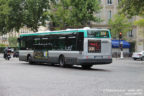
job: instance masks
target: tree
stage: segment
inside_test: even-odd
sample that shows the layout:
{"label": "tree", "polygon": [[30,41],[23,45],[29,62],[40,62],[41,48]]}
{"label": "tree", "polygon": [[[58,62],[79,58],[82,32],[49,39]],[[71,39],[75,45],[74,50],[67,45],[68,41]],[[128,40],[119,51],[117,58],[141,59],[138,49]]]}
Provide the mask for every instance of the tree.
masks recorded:
{"label": "tree", "polygon": [[144,19],[140,19],[140,20],[134,22],[134,24],[140,26],[140,27],[144,27]]}
{"label": "tree", "polygon": [[11,10],[11,8],[9,6],[9,0],[0,0],[0,34],[5,33],[6,33],[6,26],[5,28],[7,21],[7,20],[9,13]]}
{"label": "tree", "polygon": [[91,21],[98,22],[100,18],[96,17],[95,13],[98,13],[100,11],[101,7],[99,4],[101,4],[97,1],[99,0],[84,0],[86,1],[82,0],[60,0],[59,2],[55,3],[54,2],[51,6],[51,9],[49,15],[50,13],[50,20],[52,23],[53,27],[58,27],[59,29],[63,29],[67,27],[74,27],[85,26],[89,25]]}
{"label": "tree", "polygon": [[0,0],[0,30],[3,34],[9,32],[14,29],[14,30],[19,31],[19,29],[23,27],[23,26],[27,26],[27,27],[32,29],[33,31],[37,31],[39,26],[47,24],[45,23],[48,19],[48,12],[50,1],[55,1],[53,0]]}
{"label": "tree", "polygon": [[6,26],[5,27],[7,32],[9,32],[14,29],[14,30],[19,31],[20,28],[24,26],[24,18],[23,20],[24,16],[24,5],[25,1],[23,0],[10,0],[9,5],[9,6],[11,9],[7,18]]}
{"label": "tree", "polygon": [[124,16],[124,14],[119,15],[117,14],[113,17],[115,18],[109,21],[109,25],[111,30],[112,36],[113,38],[118,39],[119,33],[122,32],[124,38],[125,35],[126,37],[126,32],[130,31],[132,27],[132,25],[129,21],[128,23],[128,19]]}
{"label": "tree", "polygon": [[122,8],[122,12],[130,16],[139,15],[144,15],[144,0],[122,0],[120,4],[120,8]]}
{"label": "tree", "polygon": [[46,23],[45,23],[48,19],[48,12],[50,0],[26,0],[24,10],[24,23],[27,27],[32,29],[32,30],[36,32],[37,30],[38,32],[38,27],[42,25],[45,26]]}
{"label": "tree", "polygon": [[[144,17],[144,0],[122,0],[120,4],[121,12],[122,12],[128,16],[129,17],[136,16],[137,15],[143,17]],[[143,38],[140,40],[143,40],[143,45],[144,45],[144,39],[143,39],[144,37],[144,32],[143,34],[144,30],[144,19],[142,19],[140,20],[135,22],[135,25],[138,25],[140,27],[139,30],[142,30],[138,32],[139,38],[137,39]],[[144,46],[143,47],[144,50]]]}
{"label": "tree", "polygon": [[8,38],[9,46],[12,47],[17,47],[18,43],[17,41],[17,37],[10,37]]}

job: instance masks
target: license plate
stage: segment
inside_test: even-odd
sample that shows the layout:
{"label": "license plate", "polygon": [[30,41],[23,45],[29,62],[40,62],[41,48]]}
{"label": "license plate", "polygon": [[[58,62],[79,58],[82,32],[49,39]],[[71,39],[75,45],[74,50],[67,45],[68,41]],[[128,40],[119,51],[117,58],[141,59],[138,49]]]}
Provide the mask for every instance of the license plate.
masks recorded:
{"label": "license plate", "polygon": [[102,56],[94,56],[94,59],[102,59],[104,57]]}

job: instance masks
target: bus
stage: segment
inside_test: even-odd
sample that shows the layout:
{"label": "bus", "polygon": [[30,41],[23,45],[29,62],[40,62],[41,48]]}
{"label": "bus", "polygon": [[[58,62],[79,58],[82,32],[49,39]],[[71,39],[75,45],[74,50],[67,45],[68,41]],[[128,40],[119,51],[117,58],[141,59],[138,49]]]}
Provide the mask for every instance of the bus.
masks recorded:
{"label": "bus", "polygon": [[21,34],[18,39],[19,43],[19,60],[22,61],[26,61],[30,63],[31,64],[39,63],[43,63],[58,64],[63,67],[75,65],[81,65],[84,69],[90,68],[94,65],[108,64],[112,63],[112,51],[111,38],[111,34],[109,30],[107,29],[97,29],[87,28],[84,28],[80,29],[71,29],[56,31],[50,31],[40,32],[25,34]]}

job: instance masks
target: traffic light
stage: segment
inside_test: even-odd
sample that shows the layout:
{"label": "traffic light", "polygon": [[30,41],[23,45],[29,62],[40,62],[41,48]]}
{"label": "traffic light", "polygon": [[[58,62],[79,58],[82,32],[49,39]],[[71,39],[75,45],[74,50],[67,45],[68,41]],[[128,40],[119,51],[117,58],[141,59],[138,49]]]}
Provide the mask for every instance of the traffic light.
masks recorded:
{"label": "traffic light", "polygon": [[119,35],[119,39],[122,39],[122,32],[120,32]]}

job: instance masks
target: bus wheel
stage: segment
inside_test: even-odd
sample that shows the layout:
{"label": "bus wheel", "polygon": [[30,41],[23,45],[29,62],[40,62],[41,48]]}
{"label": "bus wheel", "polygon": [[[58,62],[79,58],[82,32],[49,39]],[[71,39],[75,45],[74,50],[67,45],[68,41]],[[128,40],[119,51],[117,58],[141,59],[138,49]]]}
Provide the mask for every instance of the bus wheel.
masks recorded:
{"label": "bus wheel", "polygon": [[32,59],[32,57],[30,56],[28,56],[28,60],[29,64],[33,64]]}
{"label": "bus wheel", "polygon": [[54,66],[56,64],[52,63],[49,63],[50,66]]}
{"label": "bus wheel", "polygon": [[89,69],[94,65],[81,65],[83,69]]}
{"label": "bus wheel", "polygon": [[134,58],[132,59],[136,60],[138,59]]}
{"label": "bus wheel", "polygon": [[61,67],[65,67],[65,60],[64,56],[60,56],[59,60],[59,64]]}

